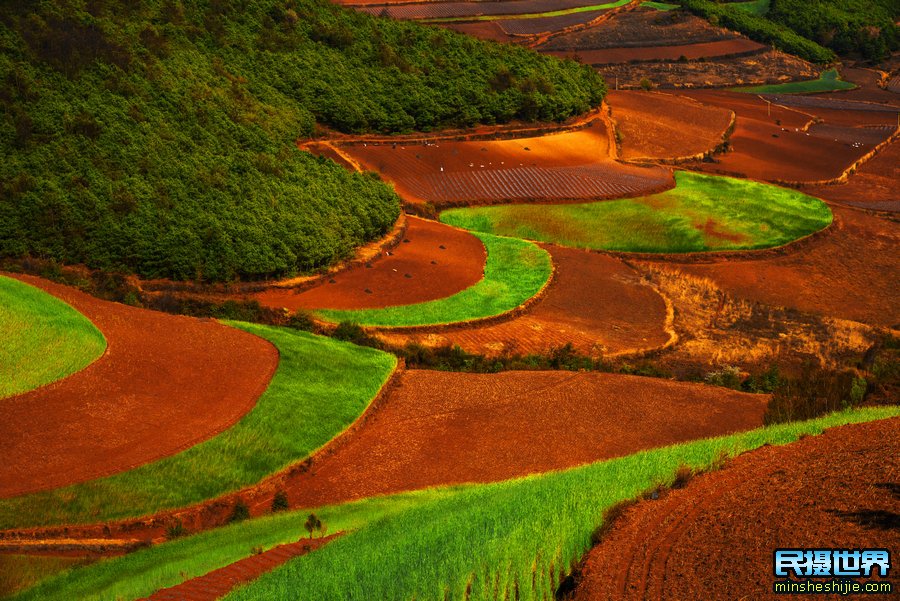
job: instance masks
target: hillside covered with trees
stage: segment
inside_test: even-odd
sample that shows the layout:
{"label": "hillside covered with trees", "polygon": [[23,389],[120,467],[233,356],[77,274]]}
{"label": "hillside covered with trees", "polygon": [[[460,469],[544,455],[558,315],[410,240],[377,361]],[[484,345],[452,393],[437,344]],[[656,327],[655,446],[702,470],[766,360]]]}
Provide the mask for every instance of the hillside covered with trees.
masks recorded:
{"label": "hillside covered with trees", "polygon": [[397,132],[513,120],[562,120],[600,103],[606,89],[591,68],[542,56],[525,49],[482,42],[441,29],[372,17],[336,7],[325,0],[283,0],[179,2],[173,0],[140,2],[46,0],[41,2],[6,2],[0,18],[0,149],[0,257],[34,256],[154,277],[215,281],[283,276],[323,266],[349,254],[355,246],[384,234],[399,215],[399,200],[376,176],[349,173],[333,163],[296,150],[294,141],[326,126],[349,132]]}

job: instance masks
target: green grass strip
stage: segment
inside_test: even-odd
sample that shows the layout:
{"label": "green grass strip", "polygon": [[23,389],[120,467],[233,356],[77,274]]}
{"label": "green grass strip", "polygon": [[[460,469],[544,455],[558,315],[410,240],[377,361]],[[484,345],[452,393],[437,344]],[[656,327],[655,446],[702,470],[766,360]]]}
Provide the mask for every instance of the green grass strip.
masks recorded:
{"label": "green grass strip", "polygon": [[830,69],[823,72],[818,79],[796,82],[748,87],[731,88],[732,91],[757,94],[804,94],[846,90],[855,89],[857,85],[842,80],[837,69]]}
{"label": "green grass strip", "polygon": [[731,3],[730,6],[744,10],[750,13],[761,17],[766,15],[770,8],[771,0],[752,0],[745,2],[739,2]]}
{"label": "green grass strip", "polygon": [[632,0],[616,0],[618,1],[602,4],[538,13],[532,13],[505,15],[488,15],[456,17],[424,19],[420,22],[429,23],[445,23],[479,21],[509,20],[518,19],[531,19],[561,16],[578,13],[612,9],[629,3]]}
{"label": "green grass strip", "polygon": [[106,347],[106,341],[101,332],[84,316],[66,303],[39,289],[14,279],[0,276],[0,349],[0,399],[31,390],[70,375],[84,368],[102,355]]}
{"label": "green grass strip", "polygon": [[17,527],[94,522],[138,516],[199,502],[252,484],[306,457],[341,432],[365,410],[396,366],[396,357],[387,353],[293,330],[245,323],[228,322],[234,326],[267,339],[278,348],[280,359],[276,374],[254,408],[233,427],[210,439],[176,455],[112,476],[55,490],[0,500],[0,529]]}
{"label": "green grass strip", "polygon": [[524,204],[445,210],[440,217],[443,222],[474,231],[498,234],[586,249],[652,253],[676,253],[770,248],[780,246],[820,230],[832,223],[832,214],[826,203],[797,191],[741,179],[676,172],[676,188],[658,194],[637,198],[579,204],[545,205]]}
{"label": "green grass strip", "polygon": [[368,326],[410,326],[431,325],[462,322],[499,315],[516,308],[538,293],[548,281],[552,272],[552,263],[548,253],[532,243],[517,239],[476,233],[484,244],[487,252],[484,278],[476,284],[452,296],[428,302],[375,309],[349,310],[322,310],[315,312],[319,317],[334,322],[348,321]]}
{"label": "green grass strip", "polygon": [[662,11],[669,11],[680,7],[680,5],[661,2],[650,1],[646,1],[641,4],[642,7],[646,7],[651,8]]}
{"label": "green grass strip", "polygon": [[[556,574],[566,571],[589,549],[591,533],[601,522],[606,509],[623,500],[632,499],[659,484],[671,482],[680,464],[703,470],[724,456],[732,456],[769,444],[778,445],[792,442],[805,434],[818,434],[828,427],[899,416],[900,407],[883,407],[846,411],[805,422],[766,427],[744,433],[676,445],[577,468],[493,484],[465,486],[408,493],[315,510],[329,525],[329,532],[356,529],[308,556],[297,558],[227,597],[232,600],[281,599],[335,600],[414,599],[421,601],[465,598],[464,590],[471,585],[470,600],[503,598],[518,583],[521,601],[552,598],[550,565]],[[75,570],[46,581],[14,599],[134,599],[248,557],[253,546],[269,547],[301,538],[306,511],[298,511],[215,530]]]}

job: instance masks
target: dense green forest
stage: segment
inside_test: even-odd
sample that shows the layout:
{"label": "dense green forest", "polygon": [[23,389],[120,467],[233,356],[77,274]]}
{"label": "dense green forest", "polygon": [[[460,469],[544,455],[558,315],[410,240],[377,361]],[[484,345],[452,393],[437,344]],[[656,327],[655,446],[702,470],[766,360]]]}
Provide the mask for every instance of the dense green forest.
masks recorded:
{"label": "dense green forest", "polygon": [[710,0],[676,0],[686,9],[708,20],[715,25],[738,31],[759,42],[772,45],[783,51],[816,63],[829,63],[836,57],[832,51],[798,34],[791,29],[779,23],[774,22],[767,17],[761,16],[735,6]]}
{"label": "dense green forest", "polygon": [[877,60],[900,47],[900,38],[895,23],[900,14],[900,0],[773,0],[767,17],[790,28],[801,35],[829,48],[842,55],[858,54],[865,58]]}
{"label": "dense green forest", "polygon": [[755,40],[775,46],[779,49],[816,63],[826,63],[835,59],[835,53],[842,55],[857,55],[867,59],[878,60],[900,47],[900,38],[895,23],[900,14],[900,2],[896,0],[772,0],[765,16],[754,14],[731,3],[711,0],[676,0],[685,8],[715,24],[739,31]]}
{"label": "dense green forest", "polygon": [[207,2],[148,1],[138,2],[52,0],[40,2],[5,2],[0,15],[0,144],[5,158],[0,167],[0,256],[37,256],[145,276],[214,281],[282,276],[316,268],[348,255],[356,245],[385,233],[399,214],[399,200],[376,176],[349,173],[333,163],[296,150],[293,142],[325,125],[348,132],[393,132],[512,120],[561,120],[599,104],[606,90],[601,79],[588,67],[539,55],[521,48],[482,42],[441,29],[381,19],[335,7],[325,0],[211,0]]}

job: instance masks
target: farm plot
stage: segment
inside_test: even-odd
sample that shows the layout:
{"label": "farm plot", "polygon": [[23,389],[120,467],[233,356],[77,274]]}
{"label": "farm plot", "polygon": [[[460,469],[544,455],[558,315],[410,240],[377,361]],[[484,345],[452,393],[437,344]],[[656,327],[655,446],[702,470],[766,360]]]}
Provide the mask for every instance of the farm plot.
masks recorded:
{"label": "farm plot", "polygon": [[0,276],[0,331],[4,334],[0,340],[0,399],[25,392],[65,377],[82,369],[102,355],[106,347],[106,342],[101,332],[85,317],[73,308],[50,294],[18,280]]}
{"label": "farm plot", "polygon": [[[881,124],[891,113],[876,109],[877,105],[845,101],[839,105],[833,100],[824,101],[814,97],[774,96],[769,100],[752,95],[723,91],[693,91],[681,93],[706,103],[733,110],[737,115],[737,124],[731,139],[731,147],[728,153],[717,156],[714,163],[700,162],[691,164],[691,168],[706,172],[731,174],[771,181],[814,182],[840,177],[845,169],[872,150],[878,141],[872,136],[880,130],[886,139],[892,132],[888,129],[855,128],[846,123]],[[817,115],[824,119],[827,125],[848,127],[842,135],[827,137],[816,134],[816,129],[809,129]],[[861,104],[869,108],[863,110],[856,110]]]}
{"label": "farm plot", "polygon": [[457,2],[453,1],[431,2],[420,2],[396,4],[381,3],[354,7],[361,11],[392,18],[410,20],[506,16],[511,15],[529,15],[580,8],[585,6],[605,4],[601,2],[590,2],[590,0],[503,0],[497,1]]}
{"label": "farm plot", "polygon": [[818,79],[790,82],[743,88],[736,88],[735,91],[757,94],[805,94],[827,92],[842,90],[850,90],[856,88],[855,84],[841,80],[837,69],[831,69],[821,73]]}
{"label": "farm plot", "polygon": [[693,156],[713,150],[723,142],[723,137],[731,123],[733,114],[730,110],[704,104],[682,96],[672,94],[618,91],[607,95],[621,140],[621,156],[625,159],[647,158],[654,159],[670,159]]}
{"label": "farm plot", "polygon": [[675,189],[647,197],[583,204],[551,205],[511,205],[447,210],[441,214],[441,219],[447,223],[475,231],[513,236],[578,248],[647,253],[676,253],[769,248],[783,245],[818,231],[831,224],[832,214],[823,202],[798,192],[749,181],[677,172]]}
{"label": "farm plot", "polygon": [[543,52],[548,51],[577,52],[589,50],[634,47],[662,47],[715,42],[739,39],[738,35],[725,29],[712,26],[708,21],[681,11],[669,12],[662,12],[646,8],[640,8],[630,11],[620,11],[601,25],[559,35],[551,39],[538,49]]}
{"label": "farm plot", "polygon": [[897,183],[900,179],[900,143],[894,141],[872,159],[866,163],[843,184],[810,187],[805,190],[809,193],[824,199],[858,207],[883,211],[900,212],[900,198],[897,193]]}
{"label": "farm plot", "polygon": [[[521,599],[552,599],[561,577],[589,547],[591,535],[611,506],[673,481],[680,464],[696,469],[713,469],[720,461],[766,445],[784,445],[828,427],[897,416],[896,409],[882,408],[839,413],[808,422],[768,427],[750,432],[667,447],[574,469],[495,484],[441,489],[384,497],[314,510],[336,530],[351,531],[319,550],[285,565],[226,598],[233,600],[289,597],[300,589],[315,599],[340,601],[360,592],[361,598],[438,600],[447,598],[494,599],[518,594]],[[75,571],[26,593],[19,601],[94,597],[100,589],[109,598],[131,599],[245,558],[253,546],[267,547],[294,540],[307,511],[255,520],[183,539]],[[431,558],[417,566],[415,578],[409,577],[409,556]]]}
{"label": "farm plot", "polygon": [[552,273],[552,264],[548,253],[530,242],[484,234],[475,234],[483,242],[487,253],[483,278],[474,285],[451,296],[423,303],[399,305],[381,308],[346,310],[321,309],[314,314],[331,322],[352,322],[367,326],[396,327],[445,325],[498,316],[518,308],[541,291],[547,284]]}
{"label": "farm plot", "polygon": [[498,324],[479,325],[437,333],[380,333],[379,337],[396,346],[402,346],[409,342],[430,346],[457,345],[467,352],[493,356],[504,354],[547,354],[570,343],[577,352],[592,356],[606,356],[660,348],[671,340],[666,330],[666,304],[660,295],[650,287],[642,284],[639,274],[620,260],[600,254],[547,245],[555,268],[554,279],[543,298],[523,314]]}
{"label": "farm plot", "polygon": [[[61,299],[92,320],[108,340],[107,354],[84,369],[59,382],[2,401],[3,419],[0,423],[0,498],[59,487],[122,471],[173,454],[224,431],[249,412],[268,384],[278,362],[278,352],[266,341],[215,322],[159,313],[96,299],[77,290],[29,276],[16,277]],[[34,504],[29,511],[40,512],[48,506]]]}
{"label": "farm plot", "polygon": [[665,169],[623,165],[609,159],[609,134],[600,122],[595,122],[593,126],[582,130],[538,137],[490,141],[447,141],[426,145],[347,145],[344,150],[367,168],[378,172],[394,184],[405,201],[416,203],[428,202],[440,206],[519,201],[557,201],[634,196],[671,186],[671,174]]}
{"label": "farm plot", "polygon": [[[900,420],[892,419],[841,428],[782,447],[766,447],[734,459],[725,469],[695,478],[683,489],[668,491],[659,500],[647,500],[625,510],[603,542],[588,553],[581,584],[574,598],[580,601],[658,599],[738,599],[751,590],[771,590],[772,550],[796,541],[818,548],[899,548],[900,530],[887,526],[897,507],[896,475],[900,469],[897,433]],[[712,556],[731,569],[712,582],[704,565]],[[840,479],[817,476],[829,473],[841,473]],[[900,587],[900,579],[893,577],[893,587]],[[769,575],[768,582],[760,582],[763,574]]]}
{"label": "farm plot", "polygon": [[736,39],[680,45],[643,47],[628,47],[570,51],[553,51],[548,53],[564,58],[575,58],[586,64],[595,66],[611,64],[650,61],[668,61],[749,54],[763,51],[767,47],[749,39],[740,38]]}
{"label": "farm plot", "polygon": [[270,288],[251,297],[265,306],[292,310],[324,308],[341,310],[375,308],[431,301],[450,296],[474,285],[482,279],[485,267],[486,253],[483,243],[472,234],[434,221],[408,217],[408,228],[401,243],[370,264],[337,274],[313,289],[299,291],[288,288]]}
{"label": "farm plot", "polygon": [[[152,453],[185,427],[195,439],[188,439],[187,450],[115,475],[58,489],[0,500],[0,528],[86,523],[138,516],[199,502],[245,487],[308,456],[350,425],[372,401],[396,366],[396,358],[383,352],[293,330],[234,322],[232,328],[218,324],[160,314],[166,330],[159,343],[165,346],[167,363],[153,373],[163,383],[168,375],[180,388],[162,397],[146,398],[145,415],[127,416],[142,428],[149,422],[153,432],[140,441],[140,450]],[[74,449],[69,465],[69,481],[84,479],[86,460],[75,445],[86,435],[105,441],[119,438],[91,405],[79,406],[80,412],[56,413],[41,405],[41,414],[47,413],[46,422],[66,421],[81,429],[70,433],[66,449]],[[17,421],[14,412],[11,420],[3,420],[2,456],[15,460],[20,455],[19,442],[25,435],[37,440],[30,447],[39,462],[47,445],[30,423]],[[237,424],[202,442],[196,440],[197,433],[215,434],[212,430],[233,416],[221,399],[230,399],[238,391],[261,384],[265,391],[256,404]],[[200,365],[180,342],[183,335],[208,351]],[[129,384],[128,373],[120,373],[101,380],[104,388]],[[188,394],[196,387],[202,387],[204,404],[198,406]],[[191,324],[226,333],[217,340]],[[173,367],[190,369],[190,382],[186,382]],[[152,418],[161,411],[156,405],[168,409],[165,422]],[[156,339],[155,330],[145,327],[140,336]],[[269,384],[269,370],[280,355],[277,371]],[[253,378],[256,364],[264,366],[263,378]],[[105,461],[117,461],[119,450],[114,448]],[[245,353],[238,354],[241,343],[254,345]],[[89,399],[98,405],[96,384]],[[119,429],[128,434],[130,422],[123,422]],[[34,479],[40,485],[46,482],[38,472]],[[121,450],[127,461],[132,447]],[[179,350],[184,350],[176,362],[172,357]],[[117,339],[109,332],[111,349]],[[104,315],[113,315],[113,310],[104,309]],[[22,427],[24,435],[11,430]],[[120,314],[111,319],[124,321]],[[242,413],[250,407],[239,405]],[[54,433],[52,424],[45,431]]]}
{"label": "farm plot", "polygon": [[895,251],[900,243],[900,227],[895,223],[851,208],[831,207],[836,217],[832,231],[820,239],[785,256],[748,261],[729,261],[711,264],[679,265],[679,269],[693,275],[709,278],[729,295],[774,306],[789,307],[816,314],[887,326],[900,325],[900,297],[897,293],[897,283],[900,279],[900,258]]}

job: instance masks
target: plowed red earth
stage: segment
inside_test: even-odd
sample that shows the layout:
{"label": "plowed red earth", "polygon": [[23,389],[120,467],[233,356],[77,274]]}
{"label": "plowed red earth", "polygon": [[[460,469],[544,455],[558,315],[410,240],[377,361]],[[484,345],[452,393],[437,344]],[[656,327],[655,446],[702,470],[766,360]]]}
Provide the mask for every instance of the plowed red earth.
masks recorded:
{"label": "plowed red earth", "polygon": [[266,306],[293,310],[321,308],[340,309],[374,308],[424,302],[449,296],[473,285],[482,279],[486,257],[485,247],[478,238],[467,232],[433,221],[409,217],[408,227],[404,240],[387,255],[372,263],[370,268],[360,267],[336,275],[317,287],[299,293],[289,288],[272,288],[254,295],[254,299]]}
{"label": "plowed red earth", "polygon": [[148,601],[215,601],[223,597],[238,585],[251,582],[266,573],[294,558],[304,555],[319,548],[334,539],[337,534],[324,538],[303,540],[293,543],[279,545],[262,553],[253,555],[202,576],[188,580],[178,585],[157,591],[146,600]]}
{"label": "plowed red earth", "polygon": [[[580,601],[606,601],[686,599],[720,600],[785,598],[773,594],[773,553],[776,548],[835,548],[848,549],[889,548],[895,555],[900,548],[900,531],[896,526],[900,502],[900,418],[831,429],[820,436],[808,437],[787,446],[765,447],[734,459],[726,468],[691,480],[685,488],[664,493],[660,499],[644,501],[625,510],[606,539],[589,553],[575,598]],[[895,591],[900,584],[896,568],[889,573]],[[823,599],[864,598],[859,596],[814,595]]]}
{"label": "plowed red earth", "polygon": [[609,160],[609,135],[602,123],[596,121],[591,128],[540,137],[490,141],[444,141],[434,144],[353,145],[342,148],[368,169],[377,171],[394,184],[401,195],[410,202],[430,202],[441,205],[539,200],[583,200],[644,194],[671,185],[671,175],[668,170],[625,165]]}
{"label": "plowed red earth", "polygon": [[164,314],[97,299],[77,290],[34,277],[10,274],[67,302],[90,319],[108,339],[107,352],[87,368],[67,378],[28,393],[4,399],[0,433],[0,498],[67,485],[122,471],[183,450],[228,429],[250,410],[267,386],[277,366],[278,353],[271,344],[255,336],[212,321]]}
{"label": "plowed red earth", "polygon": [[882,211],[900,212],[900,194],[897,190],[900,179],[900,141],[895,140],[872,159],[864,164],[855,174],[851,175],[848,182],[843,184],[805,188],[804,192],[832,201]]}
{"label": "plowed red earth", "polygon": [[547,245],[556,269],[554,279],[545,296],[524,314],[505,322],[431,334],[392,334],[383,336],[389,343],[401,345],[410,340],[429,345],[457,344],[466,351],[486,355],[543,353],[571,342],[580,353],[611,354],[656,348],[665,345],[669,338],[664,328],[666,317],[666,303],[652,288],[641,284],[639,275],[618,259],[596,253]]}
{"label": "plowed red earth", "polygon": [[756,52],[762,50],[767,47],[744,37],[735,39],[667,46],[633,47],[610,48],[589,50],[563,51],[553,51],[548,53],[565,58],[575,55],[585,64],[596,65],[623,63],[634,61],[677,60],[683,57],[690,59],[727,56]]}
{"label": "plowed red earth", "polygon": [[712,150],[722,142],[724,134],[731,122],[732,112],[728,109],[707,105],[686,97],[673,94],[641,92],[615,91],[606,96],[622,136],[621,155],[624,159],[645,158],[663,159],[692,156]]}
{"label": "plowed red earth", "polygon": [[[696,163],[691,167],[701,171],[735,174],[758,179],[805,182],[826,180],[839,177],[843,171],[875,146],[871,141],[855,144],[813,130],[803,131],[804,126],[816,116],[820,116],[830,125],[844,125],[848,127],[846,134],[852,137],[854,131],[848,124],[880,124],[889,113],[809,106],[784,108],[773,104],[768,115],[766,102],[755,95],[723,91],[693,91],[683,93],[702,102],[735,111],[737,115],[737,126],[731,138],[731,151],[717,157],[716,163]],[[858,137],[868,140],[871,132],[865,131]],[[890,135],[890,130],[883,130],[883,140]]]}
{"label": "plowed red earth", "polygon": [[726,261],[710,264],[681,265],[680,269],[691,274],[710,278],[725,291],[737,297],[829,316],[888,326],[900,324],[900,255],[895,250],[900,247],[900,224],[852,208],[832,207],[836,217],[835,230],[787,255],[759,260]]}
{"label": "plowed red earth", "polygon": [[454,2],[451,1],[406,3],[389,6],[382,2],[381,5],[369,6],[359,9],[372,14],[387,16],[396,19],[426,19],[464,17],[531,14],[535,14],[590,5],[583,0],[508,0],[502,1]]}
{"label": "plowed red earth", "polygon": [[497,481],[634,453],[638,450],[753,428],[760,425],[767,397],[666,380],[588,372],[507,372],[499,374],[475,374],[411,371],[402,374],[400,382],[383,407],[333,454],[315,463],[310,471],[292,478],[287,485],[292,506],[316,506],[387,493],[453,483]]}

